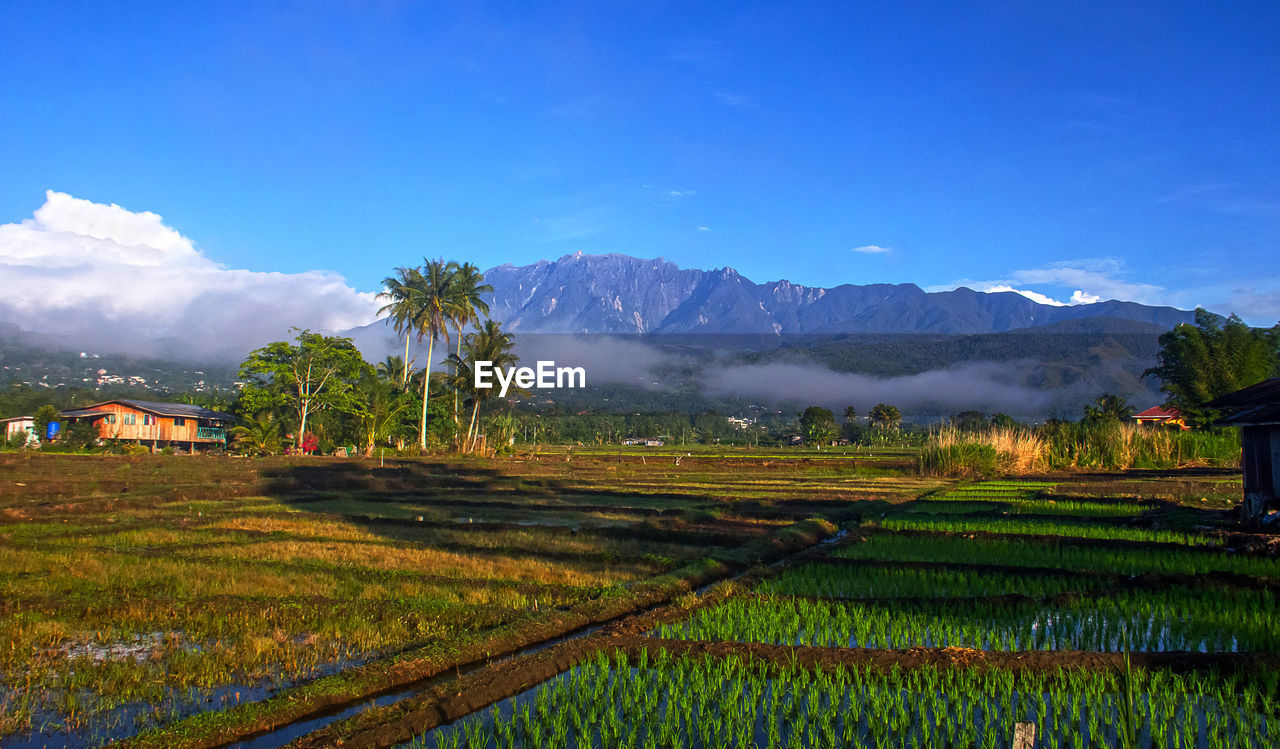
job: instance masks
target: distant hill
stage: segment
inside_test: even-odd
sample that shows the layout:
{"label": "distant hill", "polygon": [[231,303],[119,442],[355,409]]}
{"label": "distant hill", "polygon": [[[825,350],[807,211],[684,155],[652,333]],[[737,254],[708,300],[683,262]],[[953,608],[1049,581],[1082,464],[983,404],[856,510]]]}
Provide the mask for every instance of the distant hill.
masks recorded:
{"label": "distant hill", "polygon": [[1014,292],[979,292],[964,288],[943,292],[926,292],[913,284],[840,285],[833,288],[806,287],[781,280],[758,285],[730,268],[708,271],[682,268],[661,259],[647,260],[618,254],[586,255],[581,253],[523,266],[502,265],[485,271],[485,280],[492,285],[491,316],[504,322],[511,331],[526,333],[697,334],[749,334],[766,335],[892,333],[978,334],[1003,332],[1089,318],[1147,323],[1164,330],[1193,319],[1193,312],[1113,300],[1086,305],[1058,306],[1041,304]]}
{"label": "distant hill", "polygon": [[234,392],[235,368],[221,363],[192,364],[176,357],[133,355],[112,352],[111,347],[77,347],[63,336],[47,335],[25,331],[15,325],[0,322],[0,388],[22,383],[37,388],[77,388],[118,392],[125,388],[135,397],[145,397],[149,394]]}

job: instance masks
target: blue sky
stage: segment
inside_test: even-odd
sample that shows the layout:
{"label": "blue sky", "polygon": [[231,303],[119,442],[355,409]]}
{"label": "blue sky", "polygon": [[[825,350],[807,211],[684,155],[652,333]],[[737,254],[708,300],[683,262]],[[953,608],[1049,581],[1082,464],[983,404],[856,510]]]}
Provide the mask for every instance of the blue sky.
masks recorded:
{"label": "blue sky", "polygon": [[157,213],[210,260],[228,268],[295,273],[318,269],[340,273],[357,291],[374,291],[391,268],[430,256],[521,264],[580,251],[665,257],[687,267],[732,266],[758,282],[782,278],[808,285],[909,281],[928,288],[1019,288],[1063,301],[1113,297],[1239,312],[1257,325],[1280,319],[1280,137],[1280,5],[1273,2],[1217,3],[532,3],[511,4],[372,2],[112,4],[108,3],[6,2],[0,41],[0,224],[29,220],[51,189],[92,202]]}

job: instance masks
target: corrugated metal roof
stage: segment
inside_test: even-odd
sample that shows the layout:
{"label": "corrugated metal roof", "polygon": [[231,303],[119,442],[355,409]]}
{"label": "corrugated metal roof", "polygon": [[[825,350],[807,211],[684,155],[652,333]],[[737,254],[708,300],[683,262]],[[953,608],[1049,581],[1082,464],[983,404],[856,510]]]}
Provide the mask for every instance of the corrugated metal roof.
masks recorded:
{"label": "corrugated metal roof", "polygon": [[1215,425],[1228,426],[1247,426],[1280,425],[1280,403],[1275,403],[1247,408],[1215,421]]}
{"label": "corrugated metal roof", "polygon": [[1228,416],[1218,420],[1216,425],[1239,426],[1280,424],[1280,378],[1272,378],[1223,396],[1206,403],[1206,407],[1220,409],[1231,412]]}
{"label": "corrugated metal roof", "polygon": [[1178,418],[1182,416],[1176,409],[1167,409],[1161,406],[1154,406],[1134,415],[1133,418],[1137,419],[1142,418]]}
{"label": "corrugated metal roof", "polygon": [[[140,410],[164,416],[173,416],[186,418],[209,419],[228,421],[237,420],[234,415],[190,404],[157,402],[128,399],[113,399],[88,406],[84,410],[89,411],[111,403],[119,403]],[[63,412],[64,415],[71,415],[71,412]]]}
{"label": "corrugated metal roof", "polygon": [[1280,403],[1280,378],[1272,378],[1215,399],[1205,404],[1205,407],[1219,409],[1232,409]]}

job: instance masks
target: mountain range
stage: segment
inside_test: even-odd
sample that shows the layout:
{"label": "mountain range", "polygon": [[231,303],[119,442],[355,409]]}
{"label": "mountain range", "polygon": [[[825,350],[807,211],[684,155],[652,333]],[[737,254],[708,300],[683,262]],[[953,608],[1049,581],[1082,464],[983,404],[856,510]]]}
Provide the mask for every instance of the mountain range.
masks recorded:
{"label": "mountain range", "polygon": [[782,279],[758,285],[731,268],[712,270],[684,269],[661,259],[640,259],[620,254],[590,255],[579,253],[523,266],[501,265],[483,272],[494,291],[489,297],[490,315],[514,333],[627,334],[744,334],[757,335],[930,333],[951,335],[995,333],[1092,318],[1146,323],[1163,331],[1193,319],[1192,311],[1113,300],[1084,305],[1058,306],[1039,303],[1015,292],[981,292],[962,287],[951,291],[927,292],[914,284],[845,284],[829,288],[801,286]]}

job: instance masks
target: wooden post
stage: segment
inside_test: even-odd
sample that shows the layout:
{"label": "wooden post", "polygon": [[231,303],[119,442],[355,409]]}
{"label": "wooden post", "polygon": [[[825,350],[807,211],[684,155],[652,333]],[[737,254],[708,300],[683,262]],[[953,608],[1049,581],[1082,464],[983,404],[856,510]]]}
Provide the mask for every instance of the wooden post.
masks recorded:
{"label": "wooden post", "polygon": [[1013,749],[1034,749],[1036,732],[1036,724],[1031,722],[1017,722],[1014,728]]}

